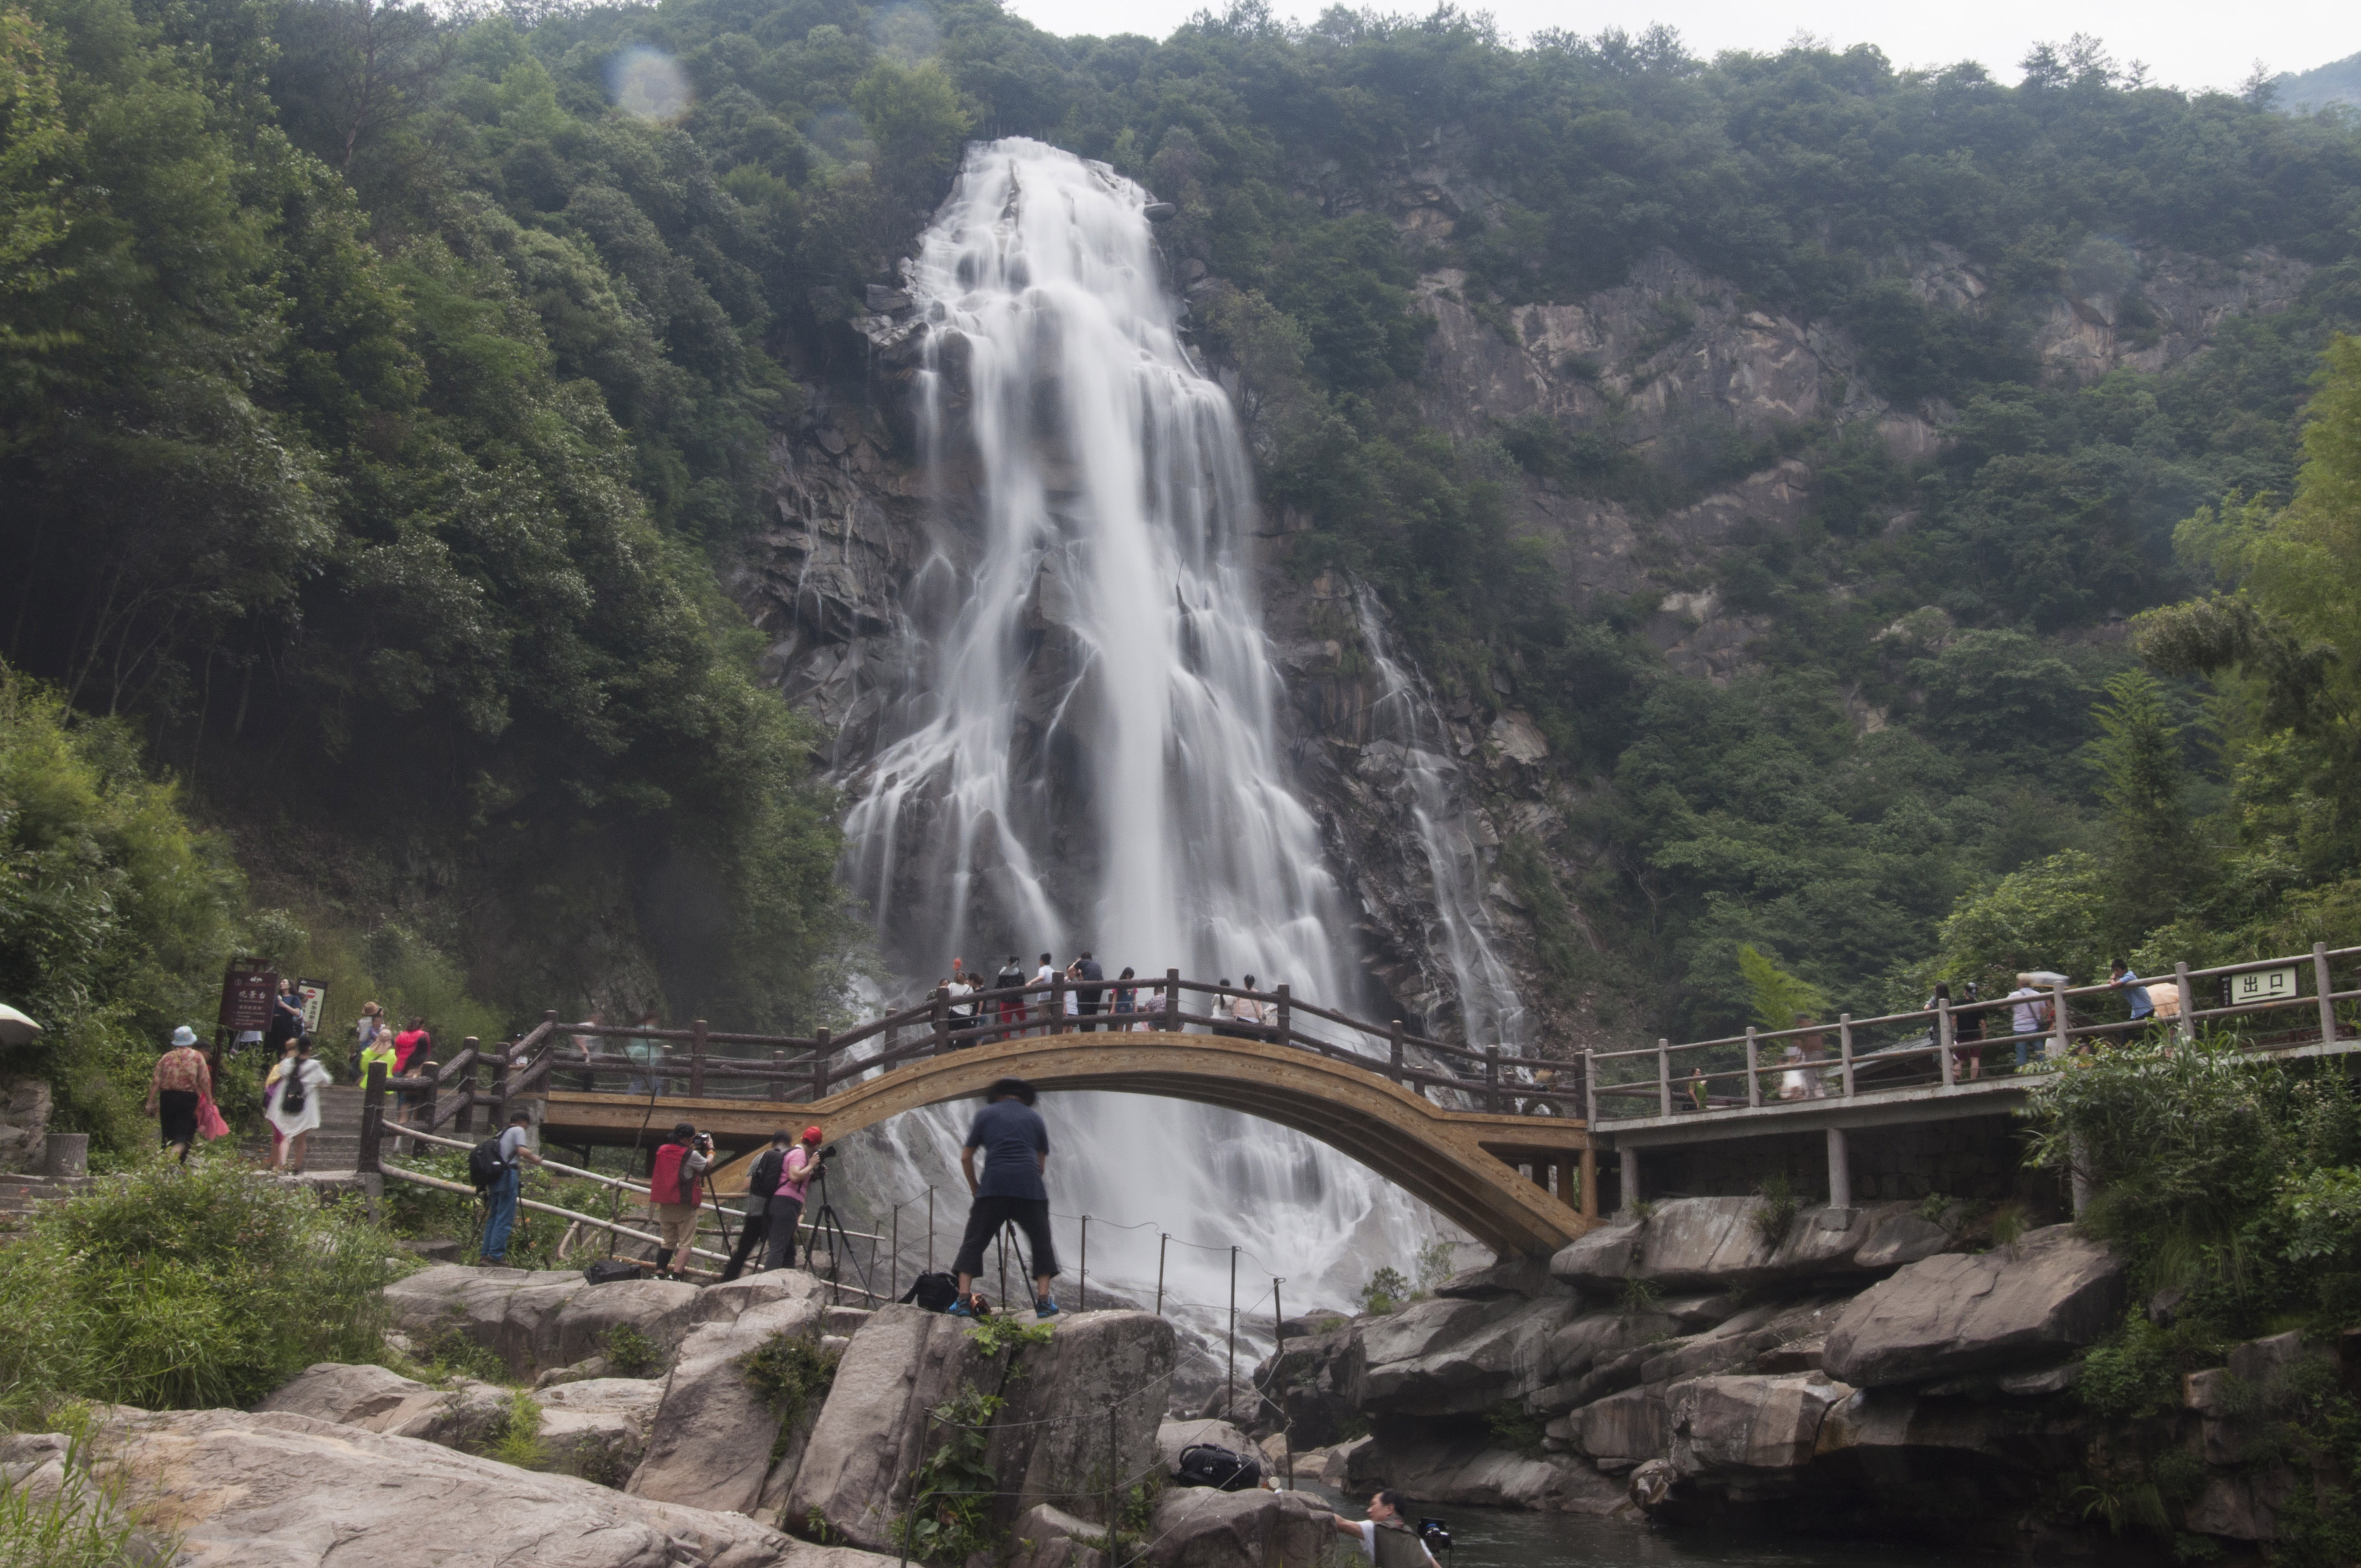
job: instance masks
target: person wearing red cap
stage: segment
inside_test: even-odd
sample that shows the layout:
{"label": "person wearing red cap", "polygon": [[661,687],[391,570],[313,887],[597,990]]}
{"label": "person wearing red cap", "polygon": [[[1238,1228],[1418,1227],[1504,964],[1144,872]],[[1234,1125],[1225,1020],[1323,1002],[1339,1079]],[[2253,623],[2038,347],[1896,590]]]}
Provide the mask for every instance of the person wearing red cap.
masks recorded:
{"label": "person wearing red cap", "polygon": [[[782,1155],[778,1182],[765,1207],[768,1235],[767,1268],[777,1269],[793,1265],[796,1234],[809,1181],[818,1167],[822,1130],[818,1124],[806,1127],[800,1142]],[[774,1146],[785,1137],[784,1130],[774,1135]]]}

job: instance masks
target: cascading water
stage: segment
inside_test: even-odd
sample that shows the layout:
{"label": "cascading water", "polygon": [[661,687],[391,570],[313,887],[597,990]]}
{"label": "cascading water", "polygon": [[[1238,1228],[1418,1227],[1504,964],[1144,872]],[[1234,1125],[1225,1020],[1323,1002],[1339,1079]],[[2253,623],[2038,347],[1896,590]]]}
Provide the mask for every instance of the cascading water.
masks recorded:
{"label": "cascading water", "polygon": [[[1105,969],[1290,984],[1297,996],[1350,1008],[1360,1000],[1346,904],[1325,865],[1314,819],[1290,790],[1277,740],[1278,680],[1260,626],[1248,553],[1256,509],[1249,466],[1229,404],[1180,344],[1138,187],[1104,167],[1030,139],[977,144],[906,277],[927,329],[918,413],[944,543],[906,590],[914,674],[886,717],[880,750],[851,786],[850,879],[871,906],[895,970],[928,986],[960,956],[988,974],[1005,955],[1094,953]],[[1157,1232],[1246,1249],[1241,1304],[1262,1298],[1273,1267],[1288,1275],[1290,1303],[1346,1300],[1379,1263],[1402,1263],[1443,1227],[1433,1214],[1344,1157],[1273,1125],[1191,1104],[1109,1094],[1073,1094],[1050,1102],[1053,1209],[1094,1217],[1092,1275],[1153,1289]],[[1174,1248],[1166,1266],[1170,1294],[1200,1303],[1226,1299],[1229,1257]],[[909,1156],[954,1161],[963,1107],[895,1131]],[[1075,1224],[1059,1226],[1071,1269]]]}
{"label": "cascading water", "polygon": [[1356,587],[1355,604],[1362,639],[1376,667],[1381,691],[1369,714],[1371,739],[1400,748],[1400,773],[1410,792],[1409,809],[1427,864],[1436,922],[1425,948],[1443,956],[1451,970],[1463,1039],[1472,1046],[1499,1045],[1521,1055],[1525,1046],[1525,1011],[1513,976],[1496,950],[1494,927],[1482,900],[1489,872],[1475,839],[1470,813],[1461,796],[1464,785],[1440,715],[1423,680],[1391,658],[1378,609],[1366,587]]}

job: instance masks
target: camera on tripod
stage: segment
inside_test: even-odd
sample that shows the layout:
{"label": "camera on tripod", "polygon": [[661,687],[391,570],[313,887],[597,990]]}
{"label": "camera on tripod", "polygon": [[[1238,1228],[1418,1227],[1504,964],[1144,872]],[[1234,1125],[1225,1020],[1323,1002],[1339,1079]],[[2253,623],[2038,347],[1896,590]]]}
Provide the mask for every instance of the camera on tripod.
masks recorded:
{"label": "camera on tripod", "polygon": [[1452,1537],[1444,1520],[1438,1518],[1421,1517],[1417,1522],[1416,1533],[1419,1539],[1432,1552],[1449,1552],[1453,1544]]}

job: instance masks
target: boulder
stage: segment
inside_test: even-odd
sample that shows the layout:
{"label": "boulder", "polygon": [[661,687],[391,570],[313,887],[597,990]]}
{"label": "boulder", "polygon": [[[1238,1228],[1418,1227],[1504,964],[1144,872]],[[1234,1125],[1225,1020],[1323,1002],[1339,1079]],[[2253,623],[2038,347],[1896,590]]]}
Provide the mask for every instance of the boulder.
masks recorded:
{"label": "boulder", "polygon": [[699,1288],[686,1321],[688,1326],[715,1321],[731,1321],[752,1308],[785,1300],[811,1299],[826,1292],[826,1281],[801,1269],[778,1269],[742,1277],[739,1279],[708,1285]]}
{"label": "boulder", "polygon": [[730,1320],[708,1321],[689,1330],[663,1387],[642,1457],[625,1488],[632,1495],[708,1509],[752,1514],[763,1493],[780,1426],[779,1416],[751,1382],[741,1362],[774,1334],[817,1334],[822,1307],[808,1298],[777,1297]]}
{"label": "boulder", "polygon": [[1861,1294],[1839,1312],[1826,1334],[1822,1363],[1829,1376],[1858,1387],[1909,1383],[2058,1359],[2102,1336],[2123,1313],[2125,1289],[2122,1266],[2103,1246],[2081,1236],[2069,1224],[2032,1231],[2013,1245],[1978,1255],[1943,1255],[1915,1262]]}
{"label": "boulder", "polygon": [[1348,1325],[1315,1334],[1290,1332],[1283,1352],[1263,1359],[1252,1375],[1253,1387],[1262,1396],[1261,1419],[1282,1424],[1303,1444],[1328,1444],[1336,1442],[1359,1413],[1351,1395],[1361,1380],[1366,1355],[1360,1336]]}
{"label": "boulder", "polygon": [[1239,1453],[1253,1454],[1260,1452],[1257,1444],[1244,1432],[1228,1422],[1215,1419],[1166,1420],[1159,1424],[1156,1441],[1167,1475],[1177,1475],[1182,1450],[1197,1443],[1210,1443]]}
{"label": "boulder", "polygon": [[573,1382],[605,1379],[615,1376],[613,1368],[604,1354],[596,1354],[568,1365],[553,1368],[539,1375],[534,1383],[535,1389],[548,1388]]}
{"label": "boulder", "polygon": [[1503,1297],[1486,1301],[1450,1299],[1421,1303],[1397,1316],[1418,1321],[1400,1327],[1388,1319],[1361,1327],[1364,1360],[1354,1402],[1363,1413],[1434,1416],[1481,1412],[1531,1392],[1545,1384],[1554,1334],[1565,1325],[1575,1304],[1569,1299]]}
{"label": "boulder", "polygon": [[429,1391],[428,1386],[380,1366],[317,1363],[266,1398],[257,1408],[263,1411],[283,1411],[342,1424],[362,1424],[390,1412],[414,1396]]}
{"label": "boulder", "polygon": [[1104,1562],[1104,1530],[1048,1505],[1038,1505],[1022,1514],[1012,1530],[1007,1568],[1100,1568]]}
{"label": "boulder", "polygon": [[1670,1439],[1668,1459],[1681,1475],[1796,1470],[1811,1463],[1823,1420],[1830,1408],[1850,1398],[1853,1390],[1816,1372],[1780,1376],[1703,1376],[1675,1384],[1665,1393],[1664,1409]]}
{"label": "boulder", "polygon": [[541,1359],[544,1365],[564,1365],[607,1350],[606,1337],[616,1326],[628,1324],[647,1339],[661,1365],[669,1362],[686,1332],[701,1294],[697,1287],[684,1282],[640,1279],[586,1286],[568,1299],[551,1326],[552,1340]]}
{"label": "boulder", "polygon": [[1436,1298],[1488,1300],[1505,1296],[1530,1298],[1563,1294],[1566,1288],[1551,1276],[1545,1265],[1538,1259],[1520,1257],[1451,1276],[1432,1291]]}
{"label": "boulder", "polygon": [[540,1438],[549,1456],[548,1467],[621,1489],[642,1461],[664,1388],[663,1379],[594,1378],[567,1383],[535,1393],[543,1412]]}
{"label": "boulder", "polygon": [[892,1560],[806,1546],[741,1518],[634,1499],[574,1477],[520,1470],[493,1461],[286,1412],[199,1411],[152,1413],[118,1411],[102,1431],[93,1475],[103,1485],[119,1486],[125,1504],[181,1540],[180,1563],[196,1568],[386,1568],[434,1559],[441,1568],[484,1568],[530,1563],[536,1568],[660,1568],[689,1563],[703,1568],[885,1568]]}
{"label": "boulder", "polygon": [[1949,1234],[1921,1218],[1912,1203],[1892,1202],[1839,1210],[1814,1207],[1797,1211],[1774,1241],[1763,1235],[1756,1220],[1762,1199],[1724,1197],[1668,1200],[1655,1204],[1648,1219],[1602,1225],[1559,1250],[1548,1265],[1553,1277],[1595,1295],[1615,1295],[1632,1278],[1681,1289],[1727,1290],[1845,1275],[1872,1276],[1934,1255],[1951,1244]]}
{"label": "boulder", "polygon": [[[603,1349],[605,1333],[617,1323],[629,1323],[647,1338],[656,1354],[668,1360],[701,1303],[698,1288],[681,1282],[636,1280],[590,1286],[577,1271],[536,1271],[443,1265],[425,1269],[387,1287],[384,1293],[395,1317],[395,1327],[418,1343],[455,1331],[500,1355],[513,1374],[522,1376],[574,1364]],[[733,1316],[748,1297],[743,1293],[723,1297],[707,1314]]]}
{"label": "boulder", "polygon": [[1667,1411],[1664,1394],[1658,1389],[1635,1388],[1590,1403],[1565,1419],[1571,1423],[1571,1440],[1581,1453],[1599,1461],[1638,1462],[1666,1455],[1668,1445]]}
{"label": "boulder", "polygon": [[1558,1454],[1536,1455],[1498,1447],[1487,1437],[1410,1420],[1381,1425],[1374,1449],[1361,1459],[1364,1473],[1356,1482],[1400,1488],[1423,1503],[1509,1507],[1607,1517],[1629,1511],[1621,1489],[1580,1456]]}
{"label": "boulder", "polygon": [[857,1545],[883,1550],[890,1546],[903,1478],[917,1461],[928,1432],[927,1410],[956,1394],[960,1375],[972,1372],[973,1361],[962,1322],[911,1305],[885,1307],[846,1350],[815,1428],[812,1442],[786,1495],[785,1518],[820,1520],[833,1532]]}
{"label": "boulder", "polygon": [[1161,1568],[1311,1568],[1332,1541],[1338,1540],[1323,1507],[1302,1494],[1264,1491],[1224,1492],[1204,1488],[1177,1488],[1162,1494],[1148,1522],[1147,1560]]}

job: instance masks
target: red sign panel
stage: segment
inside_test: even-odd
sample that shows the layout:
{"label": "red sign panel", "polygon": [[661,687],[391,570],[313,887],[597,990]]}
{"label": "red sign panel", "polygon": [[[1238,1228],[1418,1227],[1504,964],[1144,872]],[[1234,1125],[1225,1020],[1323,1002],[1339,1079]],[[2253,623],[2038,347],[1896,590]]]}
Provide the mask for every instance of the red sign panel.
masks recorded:
{"label": "red sign panel", "polygon": [[267,1030],[279,981],[276,972],[265,970],[231,968],[225,974],[220,1014],[221,1026],[235,1032]]}

